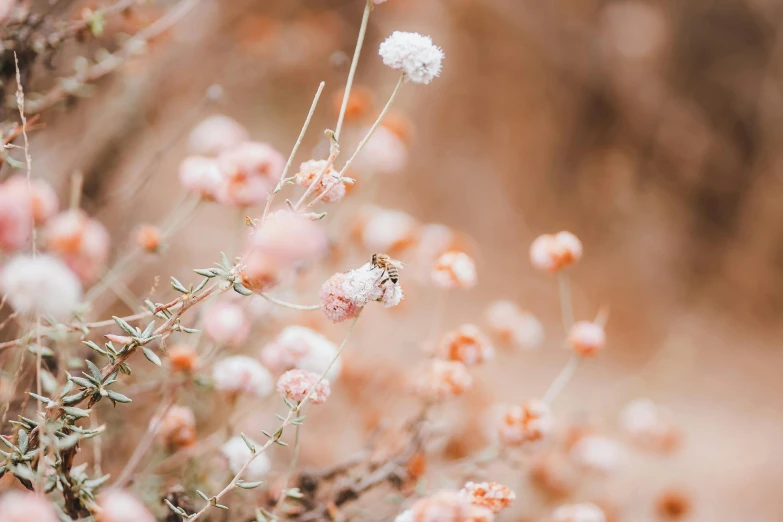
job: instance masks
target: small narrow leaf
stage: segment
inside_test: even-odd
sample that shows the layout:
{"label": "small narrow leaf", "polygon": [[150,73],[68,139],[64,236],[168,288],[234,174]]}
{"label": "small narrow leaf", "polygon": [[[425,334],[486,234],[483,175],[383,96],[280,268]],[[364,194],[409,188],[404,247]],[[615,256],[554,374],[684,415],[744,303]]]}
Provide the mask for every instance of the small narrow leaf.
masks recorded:
{"label": "small narrow leaf", "polygon": [[103,377],[101,371],[96,365],[89,360],[85,360],[85,361],[92,376],[97,382],[103,382]]}
{"label": "small narrow leaf", "polygon": [[240,433],[240,435],[247,446],[250,449],[251,453],[255,454],[256,453],[256,449],[254,445],[248,438],[244,433]]}
{"label": "small narrow leaf", "polygon": [[134,336],[138,334],[136,330],[122,318],[113,315],[113,319],[117,324],[120,328],[130,335]]}
{"label": "small narrow leaf", "polygon": [[116,402],[123,403],[129,403],[133,401],[126,396],[120,393],[111,390],[107,390],[108,398]]}
{"label": "small narrow leaf", "polygon": [[150,349],[146,347],[142,347],[143,353],[146,358],[155,365],[159,366],[163,365],[159,357]]}
{"label": "small narrow leaf", "polygon": [[253,482],[246,482],[240,481],[236,483],[236,486],[243,489],[253,489],[258,487],[263,484],[263,481]]}
{"label": "small narrow leaf", "polygon": [[240,283],[234,283],[233,288],[236,292],[244,296],[248,296],[252,295],[253,292],[249,289],[244,286]]}
{"label": "small narrow leaf", "polygon": [[212,278],[216,276],[215,270],[211,269],[194,269],[194,272],[198,274],[207,278]]}

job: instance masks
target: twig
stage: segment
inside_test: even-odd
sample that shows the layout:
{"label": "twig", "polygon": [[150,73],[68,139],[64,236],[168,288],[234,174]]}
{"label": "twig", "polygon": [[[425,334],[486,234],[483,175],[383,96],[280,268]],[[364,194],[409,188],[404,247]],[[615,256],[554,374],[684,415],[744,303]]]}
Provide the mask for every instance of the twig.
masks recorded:
{"label": "twig", "polygon": [[266,294],[262,293],[258,295],[260,295],[264,298],[273,303],[282,306],[293,309],[307,311],[317,310],[320,309],[320,305],[300,305],[283,301]]}
{"label": "twig", "polygon": [[334,134],[335,140],[339,142],[340,134],[354,78],[367,28],[369,16],[372,8],[372,0],[367,0],[364,11],[355,49],[348,76],[344,92],[337,124]]}

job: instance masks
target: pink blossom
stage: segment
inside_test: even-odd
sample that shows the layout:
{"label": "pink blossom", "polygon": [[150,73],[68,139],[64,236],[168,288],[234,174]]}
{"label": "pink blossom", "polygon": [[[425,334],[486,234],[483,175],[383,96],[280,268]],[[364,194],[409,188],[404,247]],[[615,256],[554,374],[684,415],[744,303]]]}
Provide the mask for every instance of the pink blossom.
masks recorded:
{"label": "pink blossom", "polygon": [[278,261],[262,252],[254,251],[250,251],[242,260],[241,276],[242,284],[249,289],[257,293],[265,292],[279,283],[281,275],[281,271]]}
{"label": "pink blossom", "polygon": [[7,252],[14,252],[25,248],[31,239],[33,226],[32,213],[29,199],[19,197],[3,185],[0,185],[0,249]]}
{"label": "pink blossom", "polygon": [[541,440],[551,434],[554,428],[554,420],[548,405],[541,400],[530,400],[520,406],[512,406],[507,409],[501,420],[498,431],[501,442],[510,446]]}
{"label": "pink blossom", "polygon": [[33,178],[29,183],[25,176],[19,175],[15,175],[8,179],[3,185],[3,189],[8,191],[16,199],[29,201],[29,205],[32,210],[32,214],[36,225],[42,225],[57,213],[59,208],[59,201],[56,193],[50,184],[42,179],[38,178]]}
{"label": "pink blossom", "polygon": [[188,141],[188,147],[191,153],[211,156],[215,156],[248,139],[248,135],[246,129],[236,121],[226,116],[217,114],[208,117],[201,122],[191,131]]}
{"label": "pink blossom", "polygon": [[[314,190],[315,194],[319,195],[324,192],[327,188],[332,187],[321,200],[327,203],[331,203],[339,201],[345,196],[346,190],[345,182],[339,179],[339,174],[331,165],[321,178],[317,186]],[[296,181],[298,185],[306,188],[312,185],[319,173],[323,171],[327,163],[327,160],[311,160],[301,164],[299,172],[296,175]]]}
{"label": "pink blossom", "polygon": [[389,252],[406,247],[415,241],[418,227],[416,220],[403,211],[381,209],[374,207],[370,207],[363,210],[365,222],[361,224],[361,242],[366,249],[373,252]]}
{"label": "pink blossom", "polygon": [[447,333],[443,338],[440,344],[438,353],[439,357],[448,360],[459,361],[468,366],[482,363],[494,357],[494,350],[490,342],[483,334],[477,326],[470,324],[460,325],[456,330]]}
{"label": "pink blossom", "polygon": [[344,286],[349,277],[344,273],[337,273],[332,276],[323,284],[319,294],[321,309],[329,320],[335,323],[341,322],[356,317],[361,307],[352,302],[344,290]]}
{"label": "pink blossom", "polygon": [[317,405],[325,402],[331,393],[329,381],[324,379],[319,382],[320,375],[309,371],[299,369],[295,369],[284,372],[277,382],[277,390],[280,395],[288,398],[298,403],[304,400],[310,389],[314,388],[308,399],[312,403]]}
{"label": "pink blossom", "polygon": [[468,497],[456,491],[447,490],[434,493],[428,497],[423,498],[414,503],[411,507],[406,518],[398,519],[408,522],[493,522],[494,514],[490,509],[473,504]]}
{"label": "pink blossom", "polygon": [[462,495],[468,498],[474,504],[489,509],[494,513],[498,513],[512,504],[516,497],[515,493],[505,486],[495,482],[480,482],[482,483],[467,482],[461,491]]}
{"label": "pink blossom", "polygon": [[179,167],[179,178],[181,183],[185,189],[206,199],[213,200],[217,198],[217,194],[223,177],[215,159],[201,156],[192,155],[184,158]]}
{"label": "pink blossom", "polygon": [[[262,349],[261,359],[265,366],[276,372],[282,372],[296,368],[320,374],[324,372],[332,365],[325,377],[333,382],[340,375],[342,363],[340,358],[337,358],[337,345],[321,334],[303,326],[292,325],[284,328],[276,338]],[[332,364],[334,359],[338,359]]]}
{"label": "pink blossom", "polygon": [[606,522],[606,517],[602,510],[597,506],[591,503],[582,503],[562,506],[557,508],[553,514],[552,518],[553,522]]}
{"label": "pink blossom", "polygon": [[508,301],[495,301],[488,306],[486,313],[487,321],[491,330],[505,341],[527,349],[536,348],[540,346],[544,338],[544,329],[540,321],[533,315],[520,309],[515,303]]}
{"label": "pink blossom", "polygon": [[252,252],[258,252],[278,262],[287,264],[299,261],[311,260],[324,254],[328,246],[328,241],[321,225],[306,218],[287,210],[283,210],[272,213],[268,216],[266,221],[255,230],[250,237],[248,249]]}
{"label": "pink blossom", "polygon": [[161,420],[158,432],[158,438],[162,442],[169,448],[173,450],[191,446],[196,443],[196,421],[194,412],[191,408],[183,406],[173,405],[166,413]]}
{"label": "pink blossom", "polygon": [[10,490],[0,497],[0,522],[60,522],[56,512],[46,497],[30,492],[26,492]]}
{"label": "pink blossom", "polygon": [[540,236],[534,240],[530,247],[529,252],[531,263],[537,269],[554,273],[576,262],[581,258],[583,251],[582,242],[573,234],[567,231],[563,231],[553,235],[547,234]]}
{"label": "pink blossom", "polygon": [[572,326],[569,332],[569,340],[575,353],[583,357],[590,357],[594,356],[603,349],[606,341],[605,333],[602,326],[593,322],[587,321],[579,321]]}
{"label": "pink blossom", "polygon": [[83,281],[88,281],[96,278],[108,259],[110,238],[108,233],[104,226],[96,220],[90,218],[82,211],[78,209],[72,209],[59,214],[49,221],[45,230],[46,244],[47,248],[63,259],[66,263],[79,277]]}
{"label": "pink blossom", "polygon": [[52,256],[44,254],[36,257],[17,256],[8,261],[0,274],[0,292],[8,297],[9,302],[16,311],[24,315],[37,314],[48,315],[60,320],[65,320],[73,314],[82,299],[82,285],[70,269],[60,260]]}
{"label": "pink blossom", "polygon": [[250,330],[250,322],[244,310],[240,305],[227,301],[221,301],[209,309],[206,313],[204,320],[204,331],[211,340],[217,344],[223,346],[227,345],[234,346],[242,345],[247,340]]}
{"label": "pink blossom", "polygon": [[233,206],[244,207],[254,206],[265,201],[268,194],[276,185],[284,168],[286,160],[278,151],[266,143],[254,142],[244,142],[218,155],[218,165],[223,176],[217,194],[217,199],[220,203]]}
{"label": "pink blossom", "polygon": [[155,518],[145,506],[134,496],[123,490],[112,489],[106,491],[99,496],[98,503],[100,510],[97,517],[97,522],[155,522]]}
{"label": "pink blossom", "polygon": [[598,435],[587,435],[579,439],[570,450],[571,457],[579,464],[585,468],[602,473],[607,473],[615,470],[625,462],[625,452],[618,442],[610,438]]}
{"label": "pink blossom", "polygon": [[359,172],[383,174],[392,174],[401,171],[406,165],[408,158],[407,146],[395,133],[384,127],[378,127],[355,160],[353,168]]}
{"label": "pink blossom", "polygon": [[417,382],[417,391],[420,396],[432,400],[440,400],[465,393],[472,385],[472,379],[466,367],[462,362],[433,359],[427,363],[426,368],[419,374]]}
{"label": "pink blossom", "polygon": [[458,251],[448,251],[440,256],[436,262],[432,274],[432,280],[435,285],[440,287],[449,289],[456,288],[469,288],[474,287],[477,283],[477,278],[475,265],[473,260],[469,255],[464,252]]}
{"label": "pink blossom", "polygon": [[216,390],[232,393],[245,393],[262,397],[270,394],[274,388],[274,380],[269,371],[256,360],[250,357],[238,355],[225,358],[213,366],[212,376]]}

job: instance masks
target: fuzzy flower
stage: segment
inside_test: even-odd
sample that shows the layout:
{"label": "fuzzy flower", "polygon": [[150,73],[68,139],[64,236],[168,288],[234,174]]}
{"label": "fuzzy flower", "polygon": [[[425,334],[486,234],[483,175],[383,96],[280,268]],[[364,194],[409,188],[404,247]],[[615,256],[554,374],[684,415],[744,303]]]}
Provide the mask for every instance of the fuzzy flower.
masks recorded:
{"label": "fuzzy flower", "polygon": [[582,503],[562,506],[556,509],[552,516],[553,522],[606,522],[606,518],[602,510],[597,506],[591,503]]}
{"label": "fuzzy flower", "polygon": [[[323,175],[314,191],[315,194],[319,195],[330,188],[326,195],[322,200],[327,203],[331,203],[339,201],[345,196],[346,188],[344,181],[339,179],[339,173],[330,165],[328,169]],[[301,164],[299,172],[295,176],[297,185],[307,188],[311,186],[317,177],[324,169],[328,160],[310,160]]]}
{"label": "fuzzy flower", "polygon": [[89,218],[86,213],[78,209],[72,209],[59,214],[49,221],[45,230],[46,244],[47,249],[62,258],[66,263],[79,277],[83,281],[88,281],[96,278],[108,259],[110,238],[106,229],[99,221]]}
{"label": "fuzzy flower", "polygon": [[308,399],[311,403],[316,405],[325,403],[331,392],[329,382],[326,378],[318,382],[321,375],[308,371],[299,369],[295,369],[284,372],[277,382],[277,391],[281,396],[292,400],[298,403],[303,401],[311,388],[315,387]]}
{"label": "fuzzy flower", "polygon": [[363,209],[359,231],[360,241],[367,250],[374,252],[393,252],[404,248],[415,243],[418,226],[416,220],[406,213],[401,211],[381,209],[376,207],[367,207]]}
{"label": "fuzzy flower", "polygon": [[[319,333],[305,327],[293,325],[283,329],[276,339],[264,347],[261,354],[261,359],[266,366],[276,372],[282,372],[296,368],[319,374],[324,372],[337,355],[337,346]],[[341,373],[342,361],[338,357],[326,375],[326,379],[333,381],[337,379]]]}
{"label": "fuzzy flower", "polygon": [[512,406],[507,409],[501,420],[498,431],[501,442],[510,446],[520,445],[524,443],[538,441],[550,435],[554,428],[554,420],[548,405],[541,400],[530,400],[523,404]]}
{"label": "fuzzy flower", "polygon": [[223,346],[239,346],[245,343],[248,337],[250,330],[250,323],[245,311],[240,305],[227,301],[221,301],[208,310],[204,319],[204,331],[211,340],[217,344]]}
{"label": "fuzzy flower", "polygon": [[443,399],[463,394],[472,387],[472,378],[468,372],[467,368],[462,362],[433,359],[427,363],[427,367],[419,374],[416,387],[418,395],[434,400]]}
{"label": "fuzzy flower", "polygon": [[262,293],[270,289],[279,284],[281,277],[281,270],[279,262],[270,256],[261,252],[251,251],[244,256],[240,273],[243,286],[257,293]]}
{"label": "fuzzy flower", "polygon": [[110,489],[102,493],[98,498],[98,505],[100,508],[97,518],[97,522],[155,522],[155,518],[144,505],[134,496],[126,491],[114,489]]}
{"label": "fuzzy flower", "polygon": [[214,385],[217,390],[233,393],[246,393],[261,397],[269,395],[274,389],[274,380],[269,371],[256,360],[247,356],[238,355],[225,358],[214,365],[212,373]]}
{"label": "fuzzy flower", "polygon": [[247,207],[256,205],[265,201],[269,192],[275,187],[284,168],[286,160],[278,151],[266,143],[254,142],[244,142],[218,155],[218,165],[223,176],[217,192],[217,201],[223,204],[240,207]]}
{"label": "fuzzy flower", "polygon": [[59,207],[59,201],[55,191],[50,184],[39,178],[32,179],[29,184],[25,176],[19,175],[15,175],[10,178],[4,183],[0,189],[10,195],[17,201],[23,201],[32,213],[32,217],[36,225],[43,225],[52,217],[57,214]]}
{"label": "fuzzy flower", "polygon": [[216,159],[203,156],[192,155],[183,159],[179,167],[179,176],[180,182],[186,190],[208,200],[215,200],[222,180],[222,175]]}
{"label": "fuzzy flower", "polygon": [[134,236],[136,244],[138,247],[146,252],[151,253],[158,251],[161,244],[161,234],[159,228],[153,225],[146,224],[140,226],[136,231]]}
{"label": "fuzzy flower", "polygon": [[417,33],[396,31],[380,45],[379,52],[384,64],[395,70],[405,73],[407,79],[415,83],[428,84],[440,74],[444,55],[443,51],[432,43],[431,38]]}
{"label": "fuzzy flower", "polygon": [[328,238],[319,224],[299,215],[287,210],[282,210],[270,214],[264,224],[255,229],[250,237],[248,247],[251,253],[262,253],[269,261],[273,261],[283,264],[289,264],[294,262],[312,260],[324,254],[328,246]]}
{"label": "fuzzy flower", "polygon": [[374,266],[369,262],[361,267],[344,273],[339,273],[334,275],[324,283],[320,292],[321,302],[321,307],[327,317],[334,322],[340,322],[352,317],[355,317],[361,307],[372,301],[379,301],[387,308],[398,305],[403,297],[402,288],[397,284],[392,282],[385,270]]}
{"label": "fuzzy flower", "polygon": [[12,307],[21,314],[26,315],[37,313],[50,316],[60,320],[67,319],[79,304],[82,297],[81,283],[69,268],[54,256],[40,255],[35,258],[24,256],[13,257],[5,266],[0,275],[0,285],[3,294],[7,296]]}
{"label": "fuzzy flower", "polygon": [[544,340],[544,329],[540,321],[533,315],[520,309],[515,303],[508,301],[495,301],[488,306],[485,316],[491,330],[503,340],[517,346],[528,349],[538,348]]}
{"label": "fuzzy flower", "polygon": [[197,351],[192,347],[188,345],[174,345],[168,349],[168,355],[171,365],[171,369],[176,372],[193,372],[198,366],[199,363]]}
{"label": "fuzzy flower", "polygon": [[22,249],[27,246],[31,238],[33,226],[29,199],[21,198],[0,184],[0,250],[7,252],[14,252]]}
{"label": "fuzzy flower", "polygon": [[456,491],[444,490],[419,500],[413,504],[411,508],[396,518],[394,522],[492,522],[495,514],[488,508],[476,505],[466,496]]}
{"label": "fuzzy flower", "polygon": [[173,405],[166,413],[161,420],[158,432],[158,439],[172,451],[194,445],[196,441],[196,420],[192,409],[183,406]]}
{"label": "fuzzy flower", "polygon": [[212,115],[203,120],[191,131],[188,141],[188,148],[191,153],[209,156],[215,156],[248,139],[248,135],[246,129],[236,121],[224,115]]}
{"label": "fuzzy flower", "polygon": [[571,449],[570,454],[574,461],[586,468],[597,472],[606,473],[613,471],[623,464],[625,460],[625,453],[620,445],[615,441],[609,438],[597,435],[589,435],[581,437]]}
{"label": "fuzzy flower", "polygon": [[446,334],[442,340],[439,349],[438,355],[443,359],[457,361],[469,366],[482,363],[494,357],[494,349],[487,338],[483,334],[477,326],[470,324],[465,324],[453,331]]}
{"label": "fuzzy flower", "polygon": [[604,330],[601,325],[588,321],[579,321],[572,326],[569,333],[569,340],[575,353],[583,357],[590,357],[594,356],[604,348],[606,338]]}
{"label": "fuzzy flower", "polygon": [[560,452],[552,451],[539,454],[534,456],[534,460],[530,469],[530,477],[533,484],[550,495],[556,497],[562,497],[571,494],[575,488],[577,481],[577,477],[574,469],[567,457]]}
{"label": "fuzzy flower", "polygon": [[477,278],[475,264],[472,258],[466,253],[459,251],[448,251],[443,254],[437,259],[432,274],[432,280],[434,284],[442,288],[469,288],[474,287],[477,283]]}
{"label": "fuzzy flower", "polygon": [[[238,473],[251,457],[252,453],[250,449],[240,436],[234,436],[221,446],[221,452],[228,462],[228,466],[232,473]],[[257,481],[263,479],[271,469],[271,462],[265,453],[258,454],[246,469],[243,478],[248,481]],[[257,449],[260,445],[253,443]]]}
{"label": "fuzzy flower", "polygon": [[622,428],[636,443],[645,448],[656,450],[670,450],[676,445],[678,437],[677,431],[668,418],[665,410],[649,399],[638,399],[629,403],[622,411],[620,421]]}
{"label": "fuzzy flower", "polygon": [[554,273],[576,262],[581,258],[583,250],[581,241],[573,234],[567,231],[563,231],[553,235],[547,234],[540,236],[534,240],[530,247],[529,253],[531,262],[534,268],[544,271],[548,271]]}
{"label": "fuzzy flower", "polygon": [[392,174],[401,171],[408,162],[408,150],[406,145],[399,136],[387,128],[380,126],[372,135],[356,158],[352,168],[361,173]]}
{"label": "fuzzy flower", "polygon": [[59,517],[49,501],[44,496],[29,492],[10,490],[0,497],[0,522],[59,522]]}
{"label": "fuzzy flower", "polygon": [[494,482],[480,482],[482,483],[467,482],[461,491],[462,495],[465,496],[475,505],[490,509],[494,513],[498,513],[512,504],[516,497],[514,492],[504,485]]}

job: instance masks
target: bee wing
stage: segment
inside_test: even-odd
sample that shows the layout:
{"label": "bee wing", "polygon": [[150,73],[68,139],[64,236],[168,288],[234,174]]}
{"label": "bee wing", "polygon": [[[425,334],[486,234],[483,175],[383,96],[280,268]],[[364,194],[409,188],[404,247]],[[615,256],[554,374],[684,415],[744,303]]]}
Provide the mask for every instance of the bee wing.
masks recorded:
{"label": "bee wing", "polygon": [[401,261],[393,259],[389,259],[388,264],[393,266],[399,269],[401,269],[403,268],[403,264]]}

